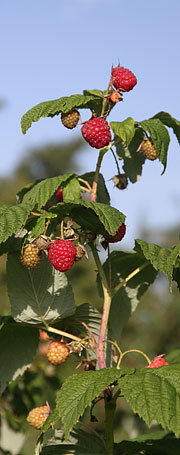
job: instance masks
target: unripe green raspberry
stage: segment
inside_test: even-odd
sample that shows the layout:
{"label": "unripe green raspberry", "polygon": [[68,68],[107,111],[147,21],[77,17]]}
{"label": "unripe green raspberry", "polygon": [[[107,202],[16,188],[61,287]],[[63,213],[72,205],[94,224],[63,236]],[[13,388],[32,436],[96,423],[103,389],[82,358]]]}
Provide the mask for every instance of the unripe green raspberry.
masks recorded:
{"label": "unripe green raspberry", "polygon": [[64,126],[69,129],[71,129],[75,128],[78,123],[80,116],[79,112],[75,109],[73,109],[67,113],[61,113],[61,121]]}
{"label": "unripe green raspberry", "polygon": [[141,151],[147,159],[151,160],[152,161],[156,160],[158,156],[157,152],[153,143],[152,139],[144,139],[140,146],[139,151]]}
{"label": "unripe green raspberry", "polygon": [[37,267],[41,260],[41,252],[35,243],[31,243],[27,245],[26,245],[20,258],[24,266],[28,269],[32,269],[36,267]]}

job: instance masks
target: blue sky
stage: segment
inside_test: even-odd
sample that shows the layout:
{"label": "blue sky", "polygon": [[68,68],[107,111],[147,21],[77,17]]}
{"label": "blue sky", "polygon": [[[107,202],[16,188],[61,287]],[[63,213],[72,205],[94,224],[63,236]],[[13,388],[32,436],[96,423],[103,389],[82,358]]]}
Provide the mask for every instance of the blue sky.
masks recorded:
{"label": "blue sky", "polygon": [[[139,121],[150,117],[161,110],[169,112],[176,118],[180,120],[180,93],[179,89],[180,73],[179,53],[180,35],[179,21],[180,13],[180,0],[152,0],[148,2],[140,0],[126,2],[119,0],[53,0],[53,2],[42,0],[28,2],[23,0],[0,2],[0,40],[1,70],[0,99],[4,99],[5,105],[0,111],[1,126],[0,143],[1,156],[0,175],[4,176],[12,172],[22,156],[27,153],[30,147],[68,139],[76,137],[78,133],[74,131],[69,132],[61,124],[58,117],[51,119],[42,119],[33,125],[26,135],[22,135],[20,127],[21,116],[30,108],[39,102],[79,93],[84,89],[105,89],[109,81],[111,65],[116,66],[119,58],[121,65],[133,70],[139,81],[134,90],[124,95],[124,102],[115,107],[108,120],[120,121],[130,116]],[[127,243],[133,248],[133,239],[137,234],[140,227],[172,227],[180,221],[179,210],[179,186],[180,148],[175,138],[171,135],[172,140],[169,151],[169,159],[166,173],[161,177],[162,167],[159,162],[145,164],[141,180],[123,192],[113,189],[113,183],[106,181],[112,197],[112,204],[127,215]],[[97,150],[86,147],[77,159],[82,171],[94,170],[97,158]],[[109,153],[105,158],[102,170],[107,181],[117,172]],[[88,111],[82,113],[82,120],[88,119]]]}

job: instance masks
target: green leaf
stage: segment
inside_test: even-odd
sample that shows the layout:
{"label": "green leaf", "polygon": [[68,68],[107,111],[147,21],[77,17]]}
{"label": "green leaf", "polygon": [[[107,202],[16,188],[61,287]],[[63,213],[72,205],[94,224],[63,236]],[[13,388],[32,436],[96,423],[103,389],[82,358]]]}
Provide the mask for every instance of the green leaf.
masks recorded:
{"label": "green leaf", "polygon": [[180,385],[179,381],[180,375],[180,365],[165,366],[152,369],[141,368],[143,369],[137,369],[134,374],[127,376],[123,376],[118,380],[121,391],[132,408],[135,413],[136,413],[150,426],[154,419],[166,430],[168,429],[174,433],[178,437],[180,433]]}
{"label": "green leaf", "polygon": [[[120,251],[113,251],[105,262],[103,266],[108,281],[109,283],[109,270],[111,270],[111,289],[116,291],[112,300],[109,318],[110,327],[113,334],[118,343],[120,342],[121,332],[129,318],[136,309],[141,298],[148,288],[155,280],[157,272],[150,263],[145,258],[142,254]],[[123,286],[119,288],[123,282],[131,274],[135,272],[135,271],[139,272],[133,276],[127,283],[125,281]],[[100,284],[100,280],[98,275],[98,288],[101,296],[102,294],[102,289]]]}
{"label": "green leaf", "polygon": [[27,202],[18,205],[12,206],[5,205],[0,208],[0,243],[5,241],[14,234],[16,234],[26,222],[27,219],[29,215],[29,213],[31,209],[31,205]]}
{"label": "green leaf", "polygon": [[52,323],[68,316],[75,312],[74,296],[70,285],[69,285],[65,274],[54,269],[45,254],[43,256],[40,265],[35,269],[27,270],[21,262],[17,254],[9,254],[8,257],[7,267],[8,279],[8,293],[9,295],[13,318],[18,322],[23,322],[33,324],[41,324],[45,321],[52,324]]}
{"label": "green leaf", "polygon": [[137,122],[143,129],[149,133],[151,137],[157,152],[159,160],[163,164],[164,168],[163,173],[164,173],[166,168],[167,162],[167,155],[170,139],[168,131],[160,120],[156,118],[157,119],[152,118],[154,119],[145,120],[141,122]]}
{"label": "green leaf", "polygon": [[29,368],[36,353],[38,347],[39,341],[39,331],[31,327],[24,327],[20,325],[13,323],[10,319],[9,323],[4,324],[0,331],[0,392],[2,393],[10,381],[15,380],[18,376],[23,374],[26,369]]}
{"label": "green leaf", "polygon": [[142,167],[145,161],[145,156],[141,153],[137,153],[138,148],[141,143],[143,139],[143,133],[141,129],[140,128],[136,128],[135,134],[128,147],[126,143],[120,139],[116,142],[116,151],[119,158],[124,160],[124,163],[123,168],[125,173],[132,183],[139,181],[142,173]]}
{"label": "green leaf", "polygon": [[153,266],[157,271],[161,271],[168,275],[168,278],[171,286],[171,284],[173,271],[173,266],[175,265],[177,257],[180,255],[180,241],[175,247],[171,248],[161,248],[161,247],[157,245],[152,243],[148,243],[142,240],[137,239],[135,242],[135,250],[140,252],[141,251],[146,258],[146,259],[150,261]]}
{"label": "green leaf", "polygon": [[75,175],[74,173],[69,173],[71,174],[65,174],[61,176],[54,177],[45,179],[39,182],[35,182],[35,183],[25,194],[23,198],[23,204],[27,203],[31,204],[31,209],[33,209],[37,204],[37,208],[41,209],[41,207],[45,206],[46,202],[50,199],[58,188],[64,183],[70,182],[72,178],[73,180]]}
{"label": "green leaf", "polygon": [[48,441],[48,444],[44,447],[42,451],[42,455],[65,455],[69,454],[80,455],[104,455],[105,451],[105,446],[102,440],[98,434],[88,433],[82,430],[78,429],[71,433],[68,439],[68,443],[63,440],[63,435],[61,431],[55,431],[54,437]]}
{"label": "green leaf", "polygon": [[115,135],[121,138],[121,140],[125,142],[128,146],[129,144],[133,138],[135,133],[135,127],[133,118],[129,117],[127,119],[121,122],[110,122],[110,125]]}
{"label": "green leaf", "polygon": [[125,215],[116,209],[106,204],[96,202],[92,202],[80,200],[78,203],[63,203],[56,205],[58,206],[51,207],[51,211],[58,214],[62,218],[68,215],[84,229],[89,230],[95,233],[104,235],[108,233],[114,235],[117,230],[121,224],[125,221]]}
{"label": "green leaf", "polygon": [[89,96],[82,95],[78,94],[67,97],[63,97],[55,100],[47,101],[41,103],[35,106],[26,112],[21,119],[21,123],[22,133],[25,134],[32,124],[32,122],[37,122],[41,117],[45,118],[46,117],[53,117],[61,112],[65,113],[69,112],[72,108],[90,108],[91,102],[95,100],[96,96],[93,94]]}
{"label": "green leaf", "polygon": [[[87,89],[83,91],[83,95],[92,97],[92,99],[89,103],[89,107],[93,113],[94,112],[95,112],[97,116],[101,116],[102,108],[104,99],[104,95],[106,95],[106,91],[96,90],[98,89],[91,90],[87,90]],[[104,115],[109,114],[113,106],[112,106],[109,111],[109,103],[107,103],[107,105],[105,107]]]}
{"label": "green leaf", "polygon": [[[97,188],[97,197],[96,201],[102,203],[110,205],[110,196],[108,192],[107,188],[105,184],[104,178],[102,174],[99,174]],[[92,186],[94,178],[95,173],[93,172],[87,172],[79,177],[85,180]],[[82,185],[84,185],[83,182]]]}
{"label": "green leaf", "polygon": [[72,375],[72,376],[67,379],[60,390],[57,395],[56,404],[57,409],[60,417],[64,425],[65,438],[67,438],[74,424],[76,424],[79,419],[83,414],[87,406],[89,406],[91,403],[105,388],[107,386],[114,382],[122,374],[133,374],[133,369],[120,368],[122,370],[118,370],[114,368],[108,368],[97,371],[90,371]]}
{"label": "green leaf", "polygon": [[151,437],[149,437],[148,441],[143,442],[134,441],[136,440],[130,441],[123,441],[119,444],[115,444],[115,455],[141,455],[139,454],[148,455],[179,455],[180,451],[180,439],[164,438],[165,439],[155,440],[151,440]]}
{"label": "green leaf", "polygon": [[153,115],[153,119],[159,119],[162,123],[168,127],[172,128],[177,139],[180,144],[180,122],[170,115],[169,113],[161,111],[154,116]]}
{"label": "green leaf", "polygon": [[63,200],[64,202],[68,201],[77,202],[81,197],[81,191],[80,184],[77,178],[73,178],[69,181],[67,181],[67,182],[63,187]]}

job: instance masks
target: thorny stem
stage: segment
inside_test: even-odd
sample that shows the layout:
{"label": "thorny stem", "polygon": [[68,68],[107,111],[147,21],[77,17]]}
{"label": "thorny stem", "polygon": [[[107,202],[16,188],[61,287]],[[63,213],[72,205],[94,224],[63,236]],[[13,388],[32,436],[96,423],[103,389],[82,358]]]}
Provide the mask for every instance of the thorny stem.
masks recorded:
{"label": "thorny stem", "polygon": [[97,348],[97,353],[99,368],[101,369],[106,367],[106,365],[104,357],[104,340],[107,326],[109,315],[110,308],[111,304],[111,297],[109,293],[107,288],[105,287],[103,283],[102,284],[104,296],[104,303],[100,330]]}
{"label": "thorny stem", "polygon": [[99,336],[97,347],[97,355],[99,367],[100,369],[106,367],[104,356],[104,340],[107,326],[110,308],[111,302],[111,297],[107,280],[101,263],[99,257],[97,250],[93,243],[89,243],[89,245],[91,249],[101,280],[103,289],[104,299],[103,313],[102,314],[101,324]]}

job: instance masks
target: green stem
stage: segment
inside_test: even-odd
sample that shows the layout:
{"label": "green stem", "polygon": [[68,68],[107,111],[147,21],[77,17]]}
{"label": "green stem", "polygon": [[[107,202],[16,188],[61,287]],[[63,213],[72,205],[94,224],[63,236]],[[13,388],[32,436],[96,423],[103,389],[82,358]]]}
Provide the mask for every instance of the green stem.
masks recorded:
{"label": "green stem", "polygon": [[106,455],[113,455],[114,453],[114,417],[116,406],[116,402],[117,401],[113,400],[108,401],[106,398],[105,401],[105,430],[106,450]]}
{"label": "green stem", "polygon": [[69,338],[78,342],[81,342],[83,345],[83,339],[80,338],[74,335],[64,331],[57,329],[53,327],[49,326],[46,323],[46,330],[49,332]]}
{"label": "green stem", "polygon": [[110,147],[110,145],[104,148],[100,149],[97,163],[96,168],[95,174],[94,176],[94,180],[92,185],[91,196],[91,201],[94,202],[96,201],[97,186],[98,182],[98,178],[101,165],[104,155]]}
{"label": "green stem", "polygon": [[138,353],[145,357],[146,361],[147,359],[148,364],[151,364],[151,360],[149,358],[143,351],[136,349],[131,349],[126,351],[125,351],[122,353],[121,354],[119,358],[118,364],[117,365],[117,369],[121,368],[120,367],[121,362],[123,358],[126,354],[131,353],[133,352]]}
{"label": "green stem", "polygon": [[94,244],[95,243],[89,242],[89,244],[88,244],[90,247],[96,264],[101,280],[104,285],[105,288],[108,289],[110,289],[109,288],[105,273],[100,260],[99,257],[97,250]]}

